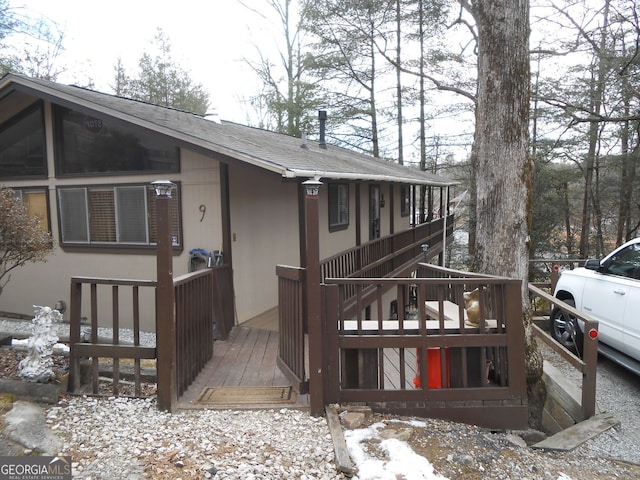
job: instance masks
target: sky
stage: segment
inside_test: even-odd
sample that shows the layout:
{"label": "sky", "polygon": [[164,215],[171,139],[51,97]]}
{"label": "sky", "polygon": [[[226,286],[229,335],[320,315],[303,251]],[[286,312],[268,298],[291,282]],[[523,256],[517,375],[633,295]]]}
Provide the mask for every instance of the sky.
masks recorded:
{"label": "sky", "polygon": [[56,24],[64,34],[65,51],[60,60],[68,70],[56,79],[61,83],[71,83],[92,80],[97,91],[113,93],[114,67],[120,57],[126,70],[131,76],[137,74],[137,62],[145,51],[151,51],[157,29],[161,28],[168,36],[174,63],[189,73],[193,82],[201,84],[210,95],[211,107],[223,119],[246,123],[247,118],[240,104],[241,100],[257,92],[257,81],[243,61],[243,57],[255,58],[256,44],[266,50],[272,48],[276,51],[275,43],[278,33],[277,24],[269,23],[234,0],[184,0],[178,1],[156,0],[111,0],[107,2],[89,2],[85,0],[10,0],[10,4],[16,13],[36,18],[41,16]]}

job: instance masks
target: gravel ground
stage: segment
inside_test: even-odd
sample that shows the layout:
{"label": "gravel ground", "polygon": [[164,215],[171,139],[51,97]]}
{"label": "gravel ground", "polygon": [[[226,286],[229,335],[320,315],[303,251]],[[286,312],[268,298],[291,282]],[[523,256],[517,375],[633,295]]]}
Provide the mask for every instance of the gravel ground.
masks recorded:
{"label": "gravel ground", "polygon": [[[32,333],[32,321],[28,321],[5,318],[0,318],[0,332],[12,333],[16,338],[21,337],[28,338]],[[61,338],[69,338],[69,323],[57,323],[55,326],[56,334]],[[155,344],[155,334],[147,332],[140,332],[140,344],[154,346]],[[119,332],[120,341],[124,343],[133,343],[133,334],[131,330],[125,329],[121,329]],[[98,336],[112,337],[112,329],[100,327],[98,327]],[[86,327],[86,331],[89,332],[89,327]]]}
{"label": "gravel ground", "polygon": [[[576,453],[595,457],[610,458],[616,459],[633,464],[640,465],[640,378],[609,360],[599,355],[596,385],[596,399],[598,412],[611,413],[621,422],[620,426],[609,430],[596,437],[577,449]],[[550,350],[544,349],[544,358],[558,368],[577,386],[581,386],[581,378],[577,371],[569,366],[556,354]]]}
{"label": "gravel ground", "polygon": [[[63,399],[58,405],[46,409],[47,423],[64,441],[63,454],[72,456],[75,478],[90,479],[203,479],[345,479],[336,469],[331,438],[325,419],[311,417],[305,412],[293,410],[224,411],[204,410],[181,411],[173,415],[157,411],[154,400],[75,398]],[[468,425],[429,419],[418,422],[375,415],[369,420],[377,434],[362,444],[368,458],[377,459],[377,470],[361,479],[431,479],[437,477],[418,471],[406,476],[397,476],[393,462],[403,462],[384,447],[383,439],[394,438],[431,462],[438,476],[453,479],[566,479],[582,480],[611,478],[634,479],[640,477],[640,467],[616,461],[595,447],[569,453],[545,452],[529,448],[522,439],[524,432],[493,432]],[[355,466],[364,467],[364,462]]]}
{"label": "gravel ground", "polygon": [[[73,456],[74,478],[83,479],[270,479],[346,479],[336,471],[331,437],[325,419],[311,417],[305,411],[287,410],[226,411],[190,410],[170,414],[158,412],[154,398],[142,399],[74,397],[66,396],[56,405],[44,407],[48,425],[65,442],[61,454]],[[426,479],[437,478],[424,472],[401,476],[394,472],[392,455],[385,447],[387,438],[399,439],[433,464],[436,474],[452,479],[602,479],[606,478],[631,479],[640,478],[640,421],[638,404],[640,379],[601,358],[598,371],[597,398],[600,411],[613,413],[622,424],[589,441],[574,451],[566,453],[540,451],[526,446],[532,432],[495,432],[472,426],[430,419],[414,422],[396,417],[372,416],[360,429],[376,430],[362,445],[368,456],[379,461],[377,472],[360,479]],[[544,356],[578,383],[577,376],[552,355]],[[0,331],[6,331],[5,325],[0,320]]]}

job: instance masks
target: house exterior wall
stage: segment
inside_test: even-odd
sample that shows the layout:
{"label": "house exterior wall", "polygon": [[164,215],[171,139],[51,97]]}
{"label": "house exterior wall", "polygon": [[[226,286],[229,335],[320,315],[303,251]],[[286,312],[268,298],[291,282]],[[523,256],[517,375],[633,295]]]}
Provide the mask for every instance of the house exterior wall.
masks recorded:
{"label": "house exterior wall", "polygon": [[[69,306],[70,280],[73,276],[124,279],[154,280],[156,276],[155,249],[121,248],[106,249],[92,246],[61,247],[57,189],[64,187],[133,184],[147,185],[157,179],[167,179],[180,184],[181,252],[175,252],[173,260],[173,275],[177,277],[188,272],[190,250],[198,248],[210,252],[222,249],[223,237],[220,164],[214,154],[210,156],[184,148],[180,149],[180,172],[169,174],[150,173],[56,176],[52,104],[44,102],[47,171],[49,177],[2,181],[3,185],[16,188],[45,187],[48,191],[48,207],[54,250],[46,263],[28,264],[12,273],[11,279],[0,296],[0,311],[32,316],[33,305],[52,306],[62,300]],[[285,180],[281,176],[255,167],[232,161],[229,165],[229,214],[237,322],[241,323],[276,306],[278,299],[275,269],[278,264],[300,266],[299,186],[296,180]],[[320,259],[324,259],[355,246],[358,241],[356,220],[360,218],[360,243],[369,241],[369,182],[359,182],[359,191],[356,182],[336,181],[349,184],[349,223],[343,228],[330,232],[328,179],[321,179],[319,206]],[[394,202],[388,183],[377,183],[386,202],[380,211],[380,237],[391,233],[391,204],[394,209],[394,232],[409,228],[409,217],[401,217],[401,190],[399,185],[393,189]],[[142,292],[142,330],[155,331],[155,304],[153,293]],[[31,103],[23,96],[9,104],[3,99],[0,125]],[[99,292],[99,318],[101,325],[108,326],[111,319],[111,297],[108,286],[105,293]],[[121,326],[126,327],[131,308],[130,292],[121,291]],[[81,315],[89,317],[87,297]],[[356,208],[358,191],[360,208],[359,216]]]}
{"label": "house exterior wall", "polygon": [[349,184],[349,223],[346,229],[331,232],[329,229],[329,222],[328,181],[323,181],[323,185],[321,186],[318,200],[319,216],[320,252],[320,258],[321,260],[353,247],[356,241],[356,211],[355,207],[356,201],[356,190],[354,182]]}
{"label": "house exterior wall", "polygon": [[298,215],[298,183],[284,181],[280,176],[254,168],[232,165],[229,169],[229,184],[232,250],[237,322],[241,323],[276,306],[278,302],[276,268],[278,264],[300,266]]}
{"label": "house exterior wall", "polygon": [[[319,207],[320,258],[324,259],[355,246],[356,242],[356,222],[357,218],[356,207],[356,184],[352,181],[349,186],[349,224],[346,229],[333,232],[329,232],[328,210],[328,199],[327,188],[323,185],[320,190]],[[360,182],[360,216],[361,244],[369,241],[369,182]],[[388,184],[380,183],[380,191],[385,200],[385,206],[380,209],[381,227],[381,236],[391,235],[391,190]],[[401,190],[400,185],[395,185],[393,189],[393,220],[395,233],[410,228],[410,216],[401,217]]]}
{"label": "house exterior wall", "polygon": [[[180,172],[175,174],[156,174],[108,175],[60,178],[56,178],[54,162],[54,140],[52,125],[51,107],[48,103],[45,107],[45,116],[48,175],[47,179],[5,180],[1,182],[4,186],[17,188],[38,187],[48,187],[50,225],[54,246],[52,254],[47,257],[47,262],[30,263],[13,271],[10,280],[0,296],[0,311],[16,314],[33,316],[33,305],[52,306],[61,299],[69,306],[70,278],[75,276],[156,280],[156,258],[153,250],[125,251],[118,249],[111,251],[95,250],[90,247],[71,249],[61,249],[58,217],[56,188],[68,186],[131,184],[135,183],[146,184],[159,179],[168,179],[180,183],[180,197],[182,228],[182,251],[173,257],[173,269],[174,277],[187,273],[189,266],[189,249],[202,248],[208,251],[219,249],[222,241],[219,163],[212,158],[184,149],[180,153]],[[152,293],[141,291],[141,329],[148,331],[155,331],[155,301]],[[111,297],[109,292],[99,293],[100,324],[107,325],[111,320]],[[122,326],[126,327],[130,310],[128,295],[122,288],[121,298],[122,306],[120,314]],[[89,316],[87,291],[86,308],[82,311],[82,316]]]}

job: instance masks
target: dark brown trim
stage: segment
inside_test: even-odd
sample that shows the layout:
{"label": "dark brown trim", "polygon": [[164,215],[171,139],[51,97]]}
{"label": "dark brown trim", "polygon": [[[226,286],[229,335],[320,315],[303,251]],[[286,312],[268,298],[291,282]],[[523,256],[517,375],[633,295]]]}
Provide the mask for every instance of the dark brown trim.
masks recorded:
{"label": "dark brown trim", "polygon": [[[137,246],[128,246],[87,244],[86,246],[78,245],[65,245],[59,244],[60,249],[67,253],[114,253],[121,254],[144,255],[156,255],[156,245],[154,244]],[[179,256],[185,249],[181,246],[172,248],[172,256]]]}
{"label": "dark brown trim", "polygon": [[387,208],[389,209],[389,221],[390,223],[389,232],[392,236],[395,232],[395,203],[394,186],[391,182],[389,185],[389,195],[388,204]]}
{"label": "dark brown trim", "polygon": [[222,244],[223,262],[231,267],[233,266],[232,252],[231,229],[230,193],[229,176],[229,167],[226,163],[219,162],[220,190],[221,213],[222,233]]}
{"label": "dark brown trim", "polygon": [[361,183],[355,183],[355,245],[359,247],[362,243],[361,234],[361,187],[360,189]]}
{"label": "dark brown trim", "polygon": [[305,188],[299,181],[298,186],[298,212],[299,234],[299,248],[300,264],[302,268],[307,268],[307,261],[306,246],[307,242],[306,237],[306,227],[305,192]]}

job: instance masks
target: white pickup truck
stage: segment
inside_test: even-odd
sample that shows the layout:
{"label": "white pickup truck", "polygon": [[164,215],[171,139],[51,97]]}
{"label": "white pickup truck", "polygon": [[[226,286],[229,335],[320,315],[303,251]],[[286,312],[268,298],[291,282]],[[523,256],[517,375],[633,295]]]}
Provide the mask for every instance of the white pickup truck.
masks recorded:
{"label": "white pickup truck", "polygon": [[[640,375],[640,237],[625,243],[601,260],[586,260],[584,267],[562,271],[554,292],[555,297],[574,307],[579,311],[588,313],[592,318],[599,321],[599,352],[607,357]],[[581,354],[584,324],[555,305],[550,314],[550,331],[552,336],[566,347]]]}

